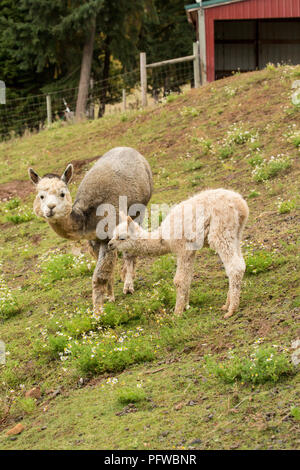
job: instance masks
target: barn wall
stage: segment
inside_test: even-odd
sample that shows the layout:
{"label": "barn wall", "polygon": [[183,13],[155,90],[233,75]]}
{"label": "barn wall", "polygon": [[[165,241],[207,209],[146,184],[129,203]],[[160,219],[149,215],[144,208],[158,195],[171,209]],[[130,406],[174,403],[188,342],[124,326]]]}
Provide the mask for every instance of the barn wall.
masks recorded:
{"label": "barn wall", "polygon": [[[207,77],[208,81],[213,81],[215,73],[215,48],[214,35],[215,37],[214,24],[214,20],[228,20],[270,18],[300,18],[300,4],[299,0],[250,0],[216,7],[205,8],[206,43],[207,57]],[[265,54],[267,55],[268,51],[266,50]]]}

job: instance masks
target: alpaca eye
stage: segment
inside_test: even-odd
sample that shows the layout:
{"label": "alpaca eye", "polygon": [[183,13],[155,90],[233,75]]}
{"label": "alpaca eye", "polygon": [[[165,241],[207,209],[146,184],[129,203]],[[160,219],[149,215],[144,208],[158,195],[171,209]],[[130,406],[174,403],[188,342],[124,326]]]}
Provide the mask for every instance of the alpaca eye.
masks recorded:
{"label": "alpaca eye", "polygon": [[44,199],[44,195],[40,195],[40,199]]}
{"label": "alpaca eye", "polygon": [[60,195],[63,199],[65,195],[66,194],[62,193]]}

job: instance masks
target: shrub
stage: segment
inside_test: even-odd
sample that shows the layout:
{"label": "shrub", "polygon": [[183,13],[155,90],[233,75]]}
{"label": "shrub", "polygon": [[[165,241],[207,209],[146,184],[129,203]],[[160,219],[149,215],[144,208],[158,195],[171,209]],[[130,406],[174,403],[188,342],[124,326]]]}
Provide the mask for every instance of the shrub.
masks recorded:
{"label": "shrub", "polygon": [[262,164],[263,162],[263,158],[261,154],[258,153],[248,159],[249,164],[254,168]]}
{"label": "shrub", "polygon": [[0,318],[2,318],[6,319],[14,315],[19,311],[19,307],[16,298],[14,294],[9,288],[0,274]]}
{"label": "shrub", "polygon": [[273,263],[273,258],[272,254],[266,251],[261,250],[250,254],[246,255],[245,259],[246,263],[246,273],[251,274],[258,274],[265,271],[269,270]]}
{"label": "shrub", "polygon": [[300,147],[300,132],[298,135],[293,137],[292,140],[293,145],[296,147]]}
{"label": "shrub", "polygon": [[87,344],[74,344],[70,357],[74,360],[74,364],[80,373],[87,376],[107,372],[119,372],[133,364],[142,362],[151,361],[156,357],[151,342],[147,339],[142,337],[138,338],[133,338],[128,339],[121,344],[115,338],[103,339],[98,345],[94,346]]}
{"label": "shrub", "polygon": [[250,199],[260,196],[260,193],[258,191],[254,190],[253,190],[249,193],[248,198]]}
{"label": "shrub", "polygon": [[194,107],[183,107],[182,111],[180,112],[181,116],[186,117],[196,117],[200,115],[203,111]]}
{"label": "shrub", "polygon": [[262,182],[270,179],[285,171],[291,167],[291,160],[286,156],[281,154],[276,157],[272,156],[269,161],[263,159],[263,162],[254,168],[253,173],[252,171],[253,179],[257,182]]}
{"label": "shrub", "polygon": [[15,224],[19,224],[22,223],[27,222],[33,219],[34,216],[32,211],[30,208],[22,207],[24,208],[19,208],[17,213],[13,214],[7,214],[6,217],[6,221],[11,222]]}
{"label": "shrub", "polygon": [[300,408],[295,406],[291,407],[291,414],[294,419],[298,421],[300,421]]}
{"label": "shrub", "polygon": [[281,214],[285,214],[291,212],[296,206],[295,202],[293,201],[287,200],[289,201],[280,201],[278,205],[278,212]]}
{"label": "shrub", "polygon": [[197,175],[192,179],[190,180],[191,186],[194,187],[199,186],[203,180],[203,176],[199,175]]}
{"label": "shrub", "polygon": [[234,152],[234,147],[229,145],[225,145],[224,147],[220,147],[218,151],[218,156],[220,160],[224,160],[232,156]]}
{"label": "shrub", "polygon": [[185,164],[185,171],[188,172],[193,172],[199,170],[203,167],[203,163],[200,163],[202,162],[191,160],[193,161],[187,161]]}
{"label": "shrub", "polygon": [[175,101],[179,98],[180,95],[179,94],[175,95],[177,94],[171,94],[166,97],[166,101],[167,103],[171,103]]}
{"label": "shrub", "polygon": [[17,197],[9,200],[5,205],[5,209],[10,210],[14,209],[20,206],[21,200]]}
{"label": "shrub", "polygon": [[30,414],[34,411],[36,407],[36,403],[34,399],[30,397],[18,397],[14,403],[13,404],[10,410],[12,414],[21,414],[25,413],[26,414]]}
{"label": "shrub", "polygon": [[117,391],[117,399],[120,404],[139,403],[137,402],[145,401],[146,399],[146,395],[145,391],[141,388],[136,387],[134,388],[125,387]]}
{"label": "shrub", "polygon": [[236,144],[241,145],[249,141],[251,142],[255,141],[257,137],[257,133],[254,131],[249,131],[240,126],[234,125],[227,133],[227,135],[226,140],[227,144]]}
{"label": "shrub", "polygon": [[234,357],[225,363],[218,363],[214,360],[206,356],[206,363],[209,370],[211,372],[218,377],[225,383],[232,383],[239,380],[245,383],[262,384],[266,382],[277,382],[284,376],[290,375],[295,371],[286,354],[277,352],[273,347],[261,347],[248,357],[238,358],[240,357]]}

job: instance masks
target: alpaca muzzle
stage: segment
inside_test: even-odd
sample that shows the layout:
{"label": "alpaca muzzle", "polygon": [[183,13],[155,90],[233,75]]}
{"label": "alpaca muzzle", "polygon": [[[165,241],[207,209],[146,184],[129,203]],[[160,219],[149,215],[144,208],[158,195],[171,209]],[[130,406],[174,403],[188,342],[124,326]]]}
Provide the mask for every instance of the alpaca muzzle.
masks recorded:
{"label": "alpaca muzzle", "polygon": [[115,249],[116,249],[116,247],[113,240],[110,240],[107,246],[108,246],[108,250],[111,251]]}

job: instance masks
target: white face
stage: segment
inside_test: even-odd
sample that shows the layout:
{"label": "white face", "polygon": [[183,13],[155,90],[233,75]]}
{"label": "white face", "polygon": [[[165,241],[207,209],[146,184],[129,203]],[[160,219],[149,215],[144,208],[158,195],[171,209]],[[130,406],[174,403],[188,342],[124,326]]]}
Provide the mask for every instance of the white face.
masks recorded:
{"label": "white face", "polygon": [[128,225],[128,220],[118,225],[113,232],[113,236],[107,246],[111,249],[117,249],[120,251],[127,251],[129,252],[135,248],[135,241],[138,235],[139,226],[135,222],[131,221]]}
{"label": "white face", "polygon": [[66,184],[60,178],[46,178],[41,179],[37,185],[37,196],[34,203],[34,209],[37,215],[43,217],[49,221],[53,220],[54,221],[69,215],[72,209],[72,202],[70,194]]}
{"label": "white face", "polygon": [[61,178],[48,174],[41,178],[32,168],[28,168],[29,177],[36,187],[37,193],[33,207],[36,215],[44,218],[49,221],[53,221],[61,219],[68,216],[72,210],[72,200],[67,185],[71,181],[73,174],[73,165],[69,164],[61,177]]}

